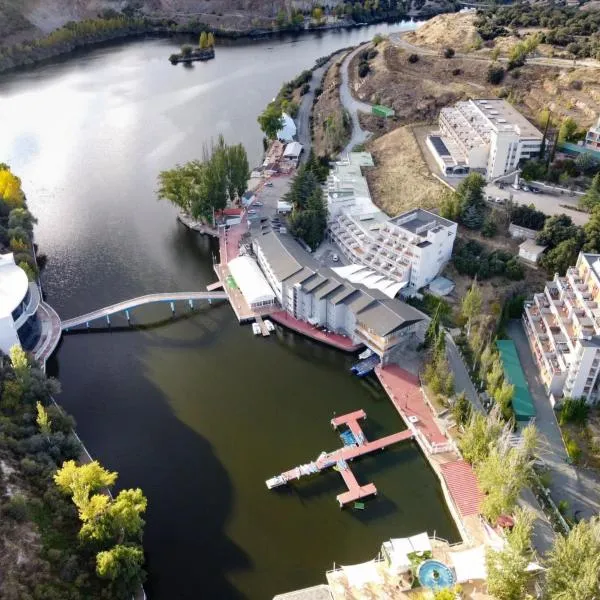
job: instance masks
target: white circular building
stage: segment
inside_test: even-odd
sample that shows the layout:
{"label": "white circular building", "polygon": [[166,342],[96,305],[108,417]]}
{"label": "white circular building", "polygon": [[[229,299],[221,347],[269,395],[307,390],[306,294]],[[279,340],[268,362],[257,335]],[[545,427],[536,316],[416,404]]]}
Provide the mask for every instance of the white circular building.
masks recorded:
{"label": "white circular building", "polygon": [[28,350],[34,347],[39,338],[41,328],[40,327],[36,315],[40,300],[40,296],[37,286],[29,282],[26,273],[15,263],[13,253],[0,255],[0,350],[6,354],[13,345],[20,345]]}

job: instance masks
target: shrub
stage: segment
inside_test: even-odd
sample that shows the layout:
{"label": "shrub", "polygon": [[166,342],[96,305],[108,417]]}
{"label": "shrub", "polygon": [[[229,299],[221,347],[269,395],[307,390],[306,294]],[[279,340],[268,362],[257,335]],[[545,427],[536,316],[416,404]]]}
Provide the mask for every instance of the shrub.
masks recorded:
{"label": "shrub", "polygon": [[300,95],[304,95],[309,92],[310,88],[310,84],[308,83],[304,83],[306,84],[303,84],[300,90]]}
{"label": "shrub", "polygon": [[462,70],[459,68],[457,68],[452,70],[452,74],[453,76],[457,76],[462,74]]}
{"label": "shrub", "polygon": [[408,62],[411,63],[415,63],[419,61],[419,56],[416,54],[410,54],[408,57]]}
{"label": "shrub", "polygon": [[378,51],[376,49],[372,49],[368,51],[368,55],[367,56],[368,60],[372,60],[373,59],[378,55]]}
{"label": "shrub", "polygon": [[2,516],[20,523],[26,520],[28,515],[27,503],[25,498],[20,495],[14,495],[7,503],[3,505],[1,510]]}
{"label": "shrub", "polygon": [[444,57],[449,59],[454,57],[455,53],[455,51],[453,48],[449,47],[445,48],[443,53]]}
{"label": "shrub", "polygon": [[499,65],[490,65],[488,68],[487,78],[488,82],[493,85],[497,85],[501,84],[504,77],[504,68]]}
{"label": "shrub", "polygon": [[584,398],[575,399],[568,397],[563,400],[560,411],[560,416],[559,421],[561,425],[571,422],[577,423],[581,425],[585,424],[589,411],[589,407],[586,403]]}
{"label": "shrub", "polygon": [[570,436],[565,435],[565,444],[567,453],[573,462],[577,463],[581,456],[581,449],[578,445],[576,441],[569,437]]}
{"label": "shrub", "polygon": [[376,46],[384,40],[384,37],[382,36],[383,35],[377,34],[373,37],[372,42],[375,46]]}
{"label": "shrub", "polygon": [[358,68],[358,73],[359,77],[363,78],[367,76],[370,71],[369,65],[367,63],[363,62],[362,64],[361,62]]}

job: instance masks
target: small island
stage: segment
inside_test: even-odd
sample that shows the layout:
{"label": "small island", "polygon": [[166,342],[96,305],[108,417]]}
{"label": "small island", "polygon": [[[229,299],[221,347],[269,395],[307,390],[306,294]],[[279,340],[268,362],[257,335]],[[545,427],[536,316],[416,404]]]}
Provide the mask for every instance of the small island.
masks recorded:
{"label": "small island", "polygon": [[189,44],[182,46],[180,54],[172,54],[169,58],[170,62],[174,65],[178,64],[179,62],[188,63],[195,61],[204,61],[212,59],[215,57],[215,52],[214,48],[215,44],[215,39],[212,32],[202,32],[199,39],[199,44],[196,48]]}

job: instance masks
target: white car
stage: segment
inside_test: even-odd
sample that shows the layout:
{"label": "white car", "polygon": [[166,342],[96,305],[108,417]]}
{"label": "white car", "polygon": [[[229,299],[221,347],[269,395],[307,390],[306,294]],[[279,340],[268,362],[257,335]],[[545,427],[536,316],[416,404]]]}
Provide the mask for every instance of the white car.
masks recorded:
{"label": "white car", "polygon": [[337,254],[333,254],[332,257],[332,261],[334,262],[338,262],[339,260],[339,256]]}

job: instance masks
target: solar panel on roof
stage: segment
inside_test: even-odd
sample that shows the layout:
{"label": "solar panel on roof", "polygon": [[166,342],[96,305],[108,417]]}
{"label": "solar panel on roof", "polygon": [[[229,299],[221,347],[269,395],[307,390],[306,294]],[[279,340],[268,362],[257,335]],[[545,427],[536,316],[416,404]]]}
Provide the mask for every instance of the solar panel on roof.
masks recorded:
{"label": "solar panel on roof", "polygon": [[450,153],[448,149],[441,138],[437,136],[430,136],[430,140],[436,151],[440,156],[450,156]]}

